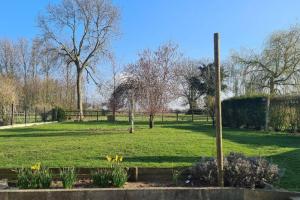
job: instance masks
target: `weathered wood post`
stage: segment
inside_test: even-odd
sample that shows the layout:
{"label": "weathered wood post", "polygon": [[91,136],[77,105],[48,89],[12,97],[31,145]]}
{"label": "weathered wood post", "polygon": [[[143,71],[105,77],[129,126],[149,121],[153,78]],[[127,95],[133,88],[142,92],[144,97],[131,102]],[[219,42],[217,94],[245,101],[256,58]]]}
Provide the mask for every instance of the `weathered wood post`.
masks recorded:
{"label": "weathered wood post", "polygon": [[12,104],[11,107],[11,125],[15,124],[14,123],[14,104]]}
{"label": "weathered wood post", "polygon": [[224,183],[223,160],[222,139],[222,126],[221,105],[221,98],[220,100],[221,91],[220,62],[220,48],[219,43],[220,45],[219,33],[214,33],[214,62],[216,75],[215,79],[216,87],[215,103],[216,121],[216,139],[217,155],[218,175],[218,184],[220,187],[224,187]]}

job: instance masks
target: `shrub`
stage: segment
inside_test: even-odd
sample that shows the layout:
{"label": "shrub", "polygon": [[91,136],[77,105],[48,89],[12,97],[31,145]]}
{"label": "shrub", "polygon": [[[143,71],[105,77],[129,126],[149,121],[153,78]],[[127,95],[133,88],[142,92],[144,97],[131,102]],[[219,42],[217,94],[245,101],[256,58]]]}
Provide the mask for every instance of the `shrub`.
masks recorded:
{"label": "shrub", "polygon": [[64,188],[71,189],[76,181],[76,176],[75,169],[73,168],[62,168],[64,169],[60,169],[60,177]]}
{"label": "shrub", "polygon": [[53,120],[61,122],[66,120],[66,114],[64,109],[59,107],[55,108],[53,108],[52,111],[52,118]]}
{"label": "shrub", "polygon": [[18,169],[17,182],[17,186],[22,189],[38,189],[43,188],[43,189],[47,188],[51,188],[50,187],[52,180],[52,175],[47,167],[42,167],[40,163],[38,163],[29,168],[24,168]]}
{"label": "shrub", "polygon": [[11,118],[8,116],[3,115],[2,119],[0,119],[0,126],[2,126],[9,125],[11,121]]}
{"label": "shrub", "polygon": [[[253,157],[254,158],[246,157],[242,154],[234,153],[230,153],[224,160],[224,185],[227,186],[234,187],[257,188],[264,188],[268,184],[273,184],[279,180],[279,169],[277,165],[269,163],[266,159]],[[217,186],[217,164],[216,159],[212,158],[201,158],[201,160],[197,163],[185,173],[185,180],[188,185],[197,186]]]}

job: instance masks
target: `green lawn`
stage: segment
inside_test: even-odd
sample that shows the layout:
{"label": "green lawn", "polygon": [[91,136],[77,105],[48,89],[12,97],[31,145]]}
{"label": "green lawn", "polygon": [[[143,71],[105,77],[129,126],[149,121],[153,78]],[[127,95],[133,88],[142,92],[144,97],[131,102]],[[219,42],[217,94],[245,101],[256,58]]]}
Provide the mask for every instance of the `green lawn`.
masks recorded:
{"label": "green lawn", "polygon": [[[187,166],[198,160],[200,156],[215,156],[215,146],[214,131],[208,123],[198,121],[194,123],[184,122],[177,123],[173,122],[167,122],[163,124],[157,123],[155,128],[149,130],[145,122],[139,122],[136,126],[136,131],[133,135],[128,133],[128,126],[126,122],[111,123],[105,122],[92,122],[76,123],[70,122],[37,126],[31,127],[0,130],[0,168],[14,167],[28,166],[35,162],[40,161],[44,164],[50,167],[75,166],[78,167],[92,167],[107,166],[104,156],[119,154],[125,156],[125,165],[130,166],[159,167]],[[270,133],[224,129],[223,136],[224,140],[223,144],[225,153],[226,154],[232,151],[238,152],[242,152],[248,155],[264,156],[276,163],[285,169],[285,174],[279,186],[292,190],[300,190],[300,137],[294,136],[290,136],[280,133]]]}

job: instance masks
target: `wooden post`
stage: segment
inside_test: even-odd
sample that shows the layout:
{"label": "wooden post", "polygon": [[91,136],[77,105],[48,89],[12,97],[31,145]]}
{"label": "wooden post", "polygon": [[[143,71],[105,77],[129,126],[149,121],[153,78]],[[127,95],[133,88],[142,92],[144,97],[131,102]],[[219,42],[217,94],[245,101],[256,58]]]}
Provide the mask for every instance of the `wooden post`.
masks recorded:
{"label": "wooden post", "polygon": [[14,104],[12,104],[11,107],[11,125],[15,124],[14,123]]}
{"label": "wooden post", "polygon": [[99,119],[99,111],[97,109],[96,114],[96,118],[98,119],[96,119],[98,123]]}
{"label": "wooden post", "polygon": [[221,93],[221,83],[220,56],[220,47],[219,45],[220,41],[219,37],[219,33],[215,33],[214,36],[214,62],[216,75],[215,79],[216,87],[215,103],[216,121],[216,139],[217,155],[218,175],[218,184],[221,188],[222,187],[224,186],[223,165],[223,160],[222,139],[222,127],[221,106],[221,101],[220,97]]}

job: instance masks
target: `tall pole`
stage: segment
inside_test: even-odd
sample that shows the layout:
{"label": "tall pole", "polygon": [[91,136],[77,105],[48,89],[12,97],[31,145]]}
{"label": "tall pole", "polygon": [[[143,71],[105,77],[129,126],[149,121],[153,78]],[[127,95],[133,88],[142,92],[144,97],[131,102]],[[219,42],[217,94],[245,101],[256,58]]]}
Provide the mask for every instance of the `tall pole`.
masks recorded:
{"label": "tall pole", "polygon": [[215,78],[216,87],[215,102],[215,109],[216,115],[215,113],[216,119],[216,141],[217,155],[218,175],[218,185],[221,187],[225,186],[224,185],[223,160],[222,139],[222,126],[221,105],[221,101],[220,96],[221,90],[221,86],[220,59],[220,44],[219,33],[214,33],[214,62],[216,75]]}

